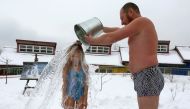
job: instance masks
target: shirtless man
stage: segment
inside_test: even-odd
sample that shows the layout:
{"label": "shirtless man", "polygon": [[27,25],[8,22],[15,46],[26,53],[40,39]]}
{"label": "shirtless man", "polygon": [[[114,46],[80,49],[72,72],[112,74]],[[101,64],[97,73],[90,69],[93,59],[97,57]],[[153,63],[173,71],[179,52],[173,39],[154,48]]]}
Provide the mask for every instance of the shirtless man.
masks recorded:
{"label": "shirtless man", "polygon": [[148,18],[144,17],[141,16],[138,6],[136,4],[129,2],[131,3],[127,3],[121,8],[120,13],[121,24],[125,26],[121,28],[114,28],[104,27],[103,30],[106,33],[98,37],[94,38],[90,35],[86,36],[85,41],[92,45],[94,44],[99,45],[108,45],[128,37],[129,53],[129,65],[128,65],[130,72],[132,72],[133,77],[134,81],[134,88],[137,93],[137,97],[138,101],[139,109],[158,109],[159,99],[160,92],[161,92],[164,86],[164,79],[162,74],[160,70],[157,65],[158,65],[157,54],[157,34],[153,23]]}

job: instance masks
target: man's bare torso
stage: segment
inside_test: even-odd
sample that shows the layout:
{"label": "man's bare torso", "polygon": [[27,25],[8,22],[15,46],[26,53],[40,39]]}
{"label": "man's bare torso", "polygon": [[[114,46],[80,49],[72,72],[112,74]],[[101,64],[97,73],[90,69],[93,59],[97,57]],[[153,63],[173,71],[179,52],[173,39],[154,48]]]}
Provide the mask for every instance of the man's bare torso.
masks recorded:
{"label": "man's bare torso", "polygon": [[148,67],[158,64],[157,57],[157,35],[154,26],[151,21],[146,18],[141,18],[139,19],[143,21],[142,25],[138,25],[140,26],[140,30],[139,33],[133,36],[130,36],[128,41],[129,49],[129,65],[128,65],[130,72],[135,73],[136,73]]}

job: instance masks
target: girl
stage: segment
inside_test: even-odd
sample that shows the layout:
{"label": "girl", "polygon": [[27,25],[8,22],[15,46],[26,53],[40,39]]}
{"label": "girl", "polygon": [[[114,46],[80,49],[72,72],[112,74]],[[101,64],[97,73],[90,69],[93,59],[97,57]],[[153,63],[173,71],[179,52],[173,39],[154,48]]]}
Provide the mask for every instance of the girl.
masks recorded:
{"label": "girl", "polygon": [[62,105],[64,108],[65,109],[86,109],[87,107],[88,81],[88,66],[85,62],[85,56],[80,41],[77,41],[69,47],[66,53],[67,58],[67,61],[63,69],[63,77],[62,96]]}

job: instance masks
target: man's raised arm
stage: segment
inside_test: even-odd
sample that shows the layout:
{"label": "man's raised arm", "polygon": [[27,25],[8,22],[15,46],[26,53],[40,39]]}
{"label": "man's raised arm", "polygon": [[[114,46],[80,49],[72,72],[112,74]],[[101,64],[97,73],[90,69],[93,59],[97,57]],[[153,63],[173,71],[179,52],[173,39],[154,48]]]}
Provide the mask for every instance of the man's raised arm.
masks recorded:
{"label": "man's raised arm", "polygon": [[103,32],[106,33],[117,31],[117,30],[121,28],[115,27],[103,27]]}

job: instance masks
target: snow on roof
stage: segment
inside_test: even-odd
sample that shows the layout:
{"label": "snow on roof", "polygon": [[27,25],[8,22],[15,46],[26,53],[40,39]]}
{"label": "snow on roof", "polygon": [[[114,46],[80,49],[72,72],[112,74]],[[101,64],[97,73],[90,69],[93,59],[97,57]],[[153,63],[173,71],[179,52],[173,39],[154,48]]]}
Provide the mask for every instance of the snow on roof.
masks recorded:
{"label": "snow on roof", "polygon": [[186,46],[178,47],[180,46],[176,47],[184,60],[190,60],[190,47]]}
{"label": "snow on roof", "polygon": [[125,62],[129,62],[129,51],[128,47],[122,47],[121,49],[120,47],[121,59],[124,63]]}
{"label": "snow on roof", "polygon": [[123,66],[121,60],[120,53],[118,52],[112,52],[111,55],[105,55],[101,54],[103,55],[97,54],[85,54],[85,57],[88,64],[97,65],[110,65],[119,66]]}
{"label": "snow on roof", "polygon": [[[184,64],[182,61],[182,60],[179,55],[175,50],[170,50],[169,53],[159,53],[157,54],[158,60],[159,63],[162,64]],[[127,62],[129,62],[129,53],[128,55],[129,50],[126,46],[125,48],[120,48],[121,56],[122,61]]]}
{"label": "snow on roof", "polygon": [[[8,65],[23,65],[23,62],[34,62],[35,54],[25,53],[17,53],[16,49],[17,50],[15,47],[3,47],[2,52],[0,55],[0,65],[4,65],[6,64],[5,61],[8,60]],[[52,59],[54,55],[48,55],[38,54],[38,61],[41,62],[48,62]]]}
{"label": "snow on roof", "polygon": [[169,53],[158,53],[157,57],[158,55],[158,60],[160,64],[184,64],[182,61],[182,60],[178,53],[174,50],[170,50]]}

